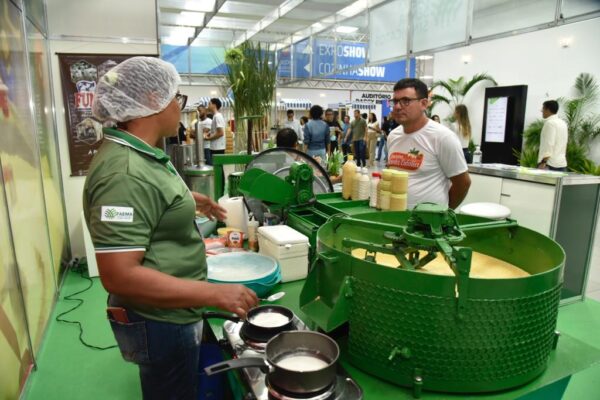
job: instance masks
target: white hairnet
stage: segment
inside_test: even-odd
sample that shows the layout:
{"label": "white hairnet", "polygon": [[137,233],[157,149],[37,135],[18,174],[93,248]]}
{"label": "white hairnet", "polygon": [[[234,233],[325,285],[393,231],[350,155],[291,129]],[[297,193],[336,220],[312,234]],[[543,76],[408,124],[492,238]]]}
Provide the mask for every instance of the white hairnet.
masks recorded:
{"label": "white hairnet", "polygon": [[92,109],[93,114],[99,121],[108,121],[123,122],[159,113],[175,98],[180,81],[180,77],[173,65],[158,58],[150,57],[134,57],[124,61],[107,72],[99,79],[96,89]]}

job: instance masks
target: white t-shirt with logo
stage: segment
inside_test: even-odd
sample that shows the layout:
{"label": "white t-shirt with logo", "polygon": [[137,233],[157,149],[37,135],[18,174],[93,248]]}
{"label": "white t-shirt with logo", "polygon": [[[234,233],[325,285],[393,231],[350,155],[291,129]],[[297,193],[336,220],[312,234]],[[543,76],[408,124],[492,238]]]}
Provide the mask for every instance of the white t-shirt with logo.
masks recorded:
{"label": "white t-shirt with logo", "polygon": [[403,170],[409,172],[408,189],[408,205],[409,209],[422,202],[432,202],[447,205],[449,201],[448,192],[451,186],[450,178],[465,172],[468,170],[461,146],[456,134],[446,127],[433,121],[428,121],[423,128],[410,134],[405,134],[401,125],[393,130],[388,137],[387,144],[389,157],[388,166],[394,169]]}
{"label": "white t-shirt with logo", "polygon": [[[210,131],[211,133],[212,125],[212,119],[207,117],[205,119],[200,121],[200,127],[201,133],[202,135],[207,128],[209,133]],[[211,147],[211,141],[207,140],[204,140],[204,146],[202,146],[206,149],[210,149]]]}
{"label": "white t-shirt with logo", "polygon": [[210,146],[211,150],[225,150],[226,146],[225,129],[225,122],[224,118],[222,114],[217,111],[213,116],[211,127],[211,135],[215,134],[218,128],[222,128],[224,134],[220,138],[210,141],[211,145]]}

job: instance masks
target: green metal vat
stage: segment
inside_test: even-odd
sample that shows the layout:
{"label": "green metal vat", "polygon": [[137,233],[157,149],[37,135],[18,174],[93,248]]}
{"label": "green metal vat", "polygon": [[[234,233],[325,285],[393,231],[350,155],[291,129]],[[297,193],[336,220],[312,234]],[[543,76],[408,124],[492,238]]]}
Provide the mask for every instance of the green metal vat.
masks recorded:
{"label": "green metal vat", "polygon": [[[338,225],[330,220],[318,230],[316,258],[300,297],[301,309],[322,329],[329,332],[347,322],[349,326],[348,347],[350,362],[369,373],[400,385],[444,392],[484,392],[502,390],[525,384],[543,372],[549,355],[556,343],[555,329],[565,255],[561,247],[549,238],[523,227],[500,227],[467,233],[467,238],[457,244],[513,264],[530,273],[530,277],[507,279],[468,279],[457,298],[457,277],[443,276],[387,267],[353,257],[342,243],[345,239],[354,239],[380,245],[388,242],[383,236],[384,229],[374,226]],[[373,212],[355,215],[353,219],[404,226],[410,214],[403,212]],[[460,225],[488,221],[477,217],[459,216]],[[459,297],[464,307],[459,312]]]}

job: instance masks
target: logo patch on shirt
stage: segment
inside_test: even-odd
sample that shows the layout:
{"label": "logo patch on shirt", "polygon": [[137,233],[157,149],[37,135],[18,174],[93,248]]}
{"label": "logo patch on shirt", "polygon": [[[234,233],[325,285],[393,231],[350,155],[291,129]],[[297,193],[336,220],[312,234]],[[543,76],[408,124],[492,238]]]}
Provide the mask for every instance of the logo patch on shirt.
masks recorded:
{"label": "logo patch on shirt", "polygon": [[409,170],[415,170],[419,169],[422,164],[424,155],[417,149],[413,148],[408,153],[396,152],[392,153],[390,157],[388,162],[389,166],[397,167],[402,169]]}
{"label": "logo patch on shirt", "polygon": [[101,221],[108,222],[133,222],[134,210],[132,207],[105,206],[102,206],[101,211]]}

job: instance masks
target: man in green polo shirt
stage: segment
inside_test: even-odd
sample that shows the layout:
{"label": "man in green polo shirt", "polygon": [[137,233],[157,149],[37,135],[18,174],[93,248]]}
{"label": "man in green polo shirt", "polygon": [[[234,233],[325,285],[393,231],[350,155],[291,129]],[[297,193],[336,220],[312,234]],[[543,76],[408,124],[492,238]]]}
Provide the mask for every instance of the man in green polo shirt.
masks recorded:
{"label": "man in green polo shirt", "polygon": [[152,57],[135,57],[121,63],[101,77],[97,85],[93,107],[94,116],[101,121],[117,122],[117,129],[104,129],[105,140],[90,167],[83,193],[84,214],[94,244],[101,280],[109,295],[109,320],[123,357],[139,366],[144,399],[161,399],[172,398],[193,399],[197,397],[199,352],[202,326],[202,311],[207,305],[243,315],[258,302],[255,293],[241,285],[217,285],[206,282],[207,269],[202,238],[194,223],[195,210],[199,210],[209,217],[223,218],[226,212],[207,196],[189,191],[164,152],[157,148],[162,139],[176,134],[185,97],[177,93],[179,75],[171,64]]}
{"label": "man in green polo shirt", "polygon": [[354,110],[354,119],[351,123],[345,138],[347,140],[350,135],[352,138],[353,149],[357,166],[366,166],[366,145],[365,138],[367,127],[366,120],[361,117],[360,110]]}

